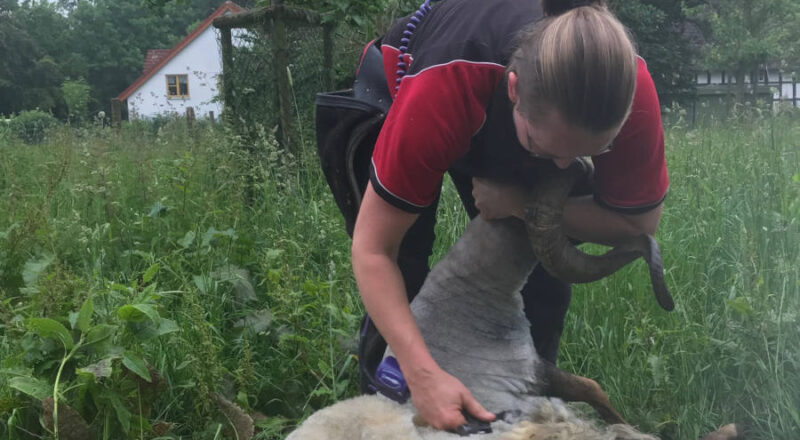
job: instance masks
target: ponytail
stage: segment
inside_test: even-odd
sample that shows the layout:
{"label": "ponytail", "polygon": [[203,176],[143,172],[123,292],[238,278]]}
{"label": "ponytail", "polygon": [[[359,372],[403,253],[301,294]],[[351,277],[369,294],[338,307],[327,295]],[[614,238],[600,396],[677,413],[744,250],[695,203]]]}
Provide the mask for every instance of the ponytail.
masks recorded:
{"label": "ponytail", "polygon": [[634,46],[625,28],[605,6],[603,0],[541,0],[545,16],[520,36],[507,69],[518,76],[517,89],[519,111],[529,120],[535,121],[554,109],[564,118],[565,122],[592,132],[602,132],[619,126],[627,117],[633,99],[637,69],[637,65]]}

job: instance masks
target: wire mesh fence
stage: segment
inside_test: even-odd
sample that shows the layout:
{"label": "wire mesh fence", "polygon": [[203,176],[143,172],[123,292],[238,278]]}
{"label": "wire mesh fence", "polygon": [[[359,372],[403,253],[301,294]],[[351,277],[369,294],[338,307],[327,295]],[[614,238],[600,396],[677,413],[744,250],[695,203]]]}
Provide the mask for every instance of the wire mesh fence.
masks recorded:
{"label": "wire mesh fence", "polygon": [[215,26],[220,29],[220,42],[224,65],[222,98],[225,105],[225,118],[240,135],[246,137],[255,132],[274,129],[282,146],[290,151],[305,143],[307,135],[313,126],[313,103],[316,94],[332,87],[334,49],[332,25],[322,23],[318,15],[310,11],[277,5],[215,20]]}
{"label": "wire mesh fence", "polygon": [[[231,82],[231,102],[226,102],[226,107],[234,112],[231,116],[246,127],[261,124],[271,128],[280,124],[280,113],[277,83],[277,74],[274,62],[274,43],[261,31],[250,29],[238,33],[233,49],[233,68],[225,72]],[[292,29],[288,34],[288,39],[291,49],[286,74],[288,79],[291,95],[290,105],[297,124],[303,127],[313,122],[313,104],[315,94],[325,90],[328,86],[323,59],[321,28]]]}

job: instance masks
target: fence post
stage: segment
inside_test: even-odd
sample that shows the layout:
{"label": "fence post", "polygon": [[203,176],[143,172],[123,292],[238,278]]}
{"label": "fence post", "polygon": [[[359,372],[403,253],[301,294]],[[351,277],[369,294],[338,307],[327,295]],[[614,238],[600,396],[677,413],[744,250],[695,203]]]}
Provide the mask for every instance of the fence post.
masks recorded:
{"label": "fence post", "polygon": [[223,102],[224,106],[223,113],[223,117],[229,121],[234,120],[235,108],[233,94],[233,56],[232,37],[231,28],[225,27],[220,29],[220,33],[222,57],[223,76],[222,74]]}
{"label": "fence post", "polygon": [[119,133],[121,126],[121,101],[117,98],[113,98],[111,101],[111,108],[112,126],[115,131]]}
{"label": "fence post", "polygon": [[286,24],[281,14],[282,0],[272,0],[273,16],[273,22],[272,31],[276,85],[276,89],[279,112],[279,140],[286,151],[292,151],[291,138],[293,122],[292,113],[291,85],[289,75],[289,49]]}
{"label": "fence post", "polygon": [[195,113],[194,108],[190,106],[186,108],[186,113],[187,127],[188,129],[192,129],[195,121]]}
{"label": "fence post", "polygon": [[323,26],[323,55],[324,83],[325,90],[332,90],[333,86],[333,53],[334,49],[333,42],[333,32],[336,27],[332,24],[328,23]]}

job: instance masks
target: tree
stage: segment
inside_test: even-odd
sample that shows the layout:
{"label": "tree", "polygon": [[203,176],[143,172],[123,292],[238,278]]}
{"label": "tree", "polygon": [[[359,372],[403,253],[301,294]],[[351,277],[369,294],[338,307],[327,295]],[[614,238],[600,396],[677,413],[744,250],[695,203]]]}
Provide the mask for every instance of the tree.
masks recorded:
{"label": "tree", "polygon": [[43,51],[25,23],[25,9],[19,7],[16,1],[0,0],[0,114],[8,114],[36,108],[61,114],[64,108],[58,87],[63,79],[60,68],[56,61]]}
{"label": "tree", "polygon": [[737,100],[743,103],[746,91],[745,76],[769,62],[788,63],[796,59],[797,53],[798,22],[800,6],[796,0],[708,0],[703,3],[687,9],[687,14],[703,22],[710,33],[704,53],[704,59],[709,67],[725,70],[733,73],[737,86]]}
{"label": "tree", "polygon": [[686,19],[679,0],[609,0],[609,6],[632,33],[640,55],[645,59],[656,86],[662,103],[677,99],[692,89],[694,77],[692,61],[693,57],[692,50],[682,33],[682,25]]}
{"label": "tree", "polygon": [[61,85],[61,90],[69,112],[69,120],[76,122],[80,122],[84,120],[87,115],[88,104],[90,97],[91,88],[82,78],[78,80],[67,80]]}

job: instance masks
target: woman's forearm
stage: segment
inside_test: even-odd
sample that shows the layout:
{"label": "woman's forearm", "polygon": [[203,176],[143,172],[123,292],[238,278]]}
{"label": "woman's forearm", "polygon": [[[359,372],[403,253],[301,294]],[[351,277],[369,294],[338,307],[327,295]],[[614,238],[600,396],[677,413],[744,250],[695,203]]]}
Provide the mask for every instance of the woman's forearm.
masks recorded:
{"label": "woman's forearm", "polygon": [[361,255],[353,254],[354,273],[363,302],[371,319],[391,348],[408,380],[413,380],[414,376],[438,368],[427,348],[411,313],[404,284],[398,267],[390,257],[385,255]]}
{"label": "woman's forearm", "polygon": [[393,351],[405,375],[412,380],[417,371],[424,371],[437,368],[430,354],[411,313],[404,283],[397,261],[399,249],[406,232],[419,216],[401,211],[382,200],[369,184],[364,196],[354,231],[352,249],[352,261],[354,274],[365,308],[376,326]]}
{"label": "woman's forearm", "polygon": [[582,241],[604,244],[612,246],[631,238],[643,234],[655,235],[660,218],[662,207],[660,206],[641,214],[633,215],[621,214],[598,205],[591,196],[569,198],[565,206],[563,215],[565,231],[567,235]]}

